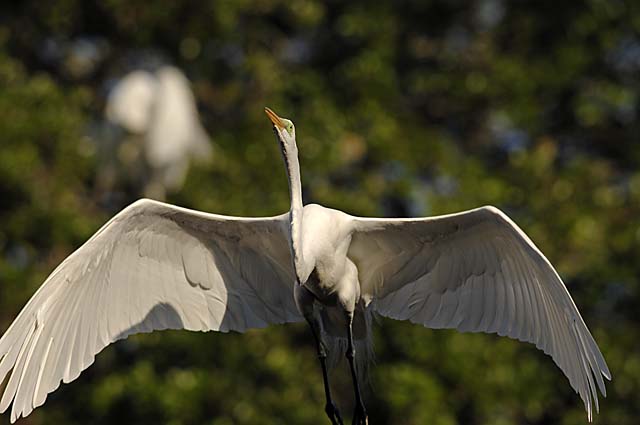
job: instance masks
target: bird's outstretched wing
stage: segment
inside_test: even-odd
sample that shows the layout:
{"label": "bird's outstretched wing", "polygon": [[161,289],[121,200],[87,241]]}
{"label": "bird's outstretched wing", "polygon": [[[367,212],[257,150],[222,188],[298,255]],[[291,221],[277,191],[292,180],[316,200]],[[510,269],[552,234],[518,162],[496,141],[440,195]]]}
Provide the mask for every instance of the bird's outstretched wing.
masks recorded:
{"label": "bird's outstretched wing", "polygon": [[56,389],[61,382],[70,382],[92,363],[96,354],[109,344],[135,333],[166,329],[236,331],[301,320],[293,298],[294,275],[287,234],[287,215],[265,218],[238,218],[203,213],[149,200],[140,200],[125,209],[108,222],[87,242],[58,266],[27,304],[0,340],[0,385],[12,369],[0,403],[0,412],[4,412],[13,400],[12,422],[43,404],[48,394]]}
{"label": "bird's outstretched wing", "polygon": [[606,396],[603,376],[610,379],[610,373],[603,357],[560,277],[549,262],[522,230],[503,213],[494,207],[483,207],[461,213],[422,219],[382,219],[353,217],[352,242],[348,254],[358,268],[363,297],[381,315],[400,320],[407,320],[433,328],[453,328],[461,331],[494,333],[533,343],[553,358],[584,402],[590,421],[594,405],[598,411],[597,387]]}

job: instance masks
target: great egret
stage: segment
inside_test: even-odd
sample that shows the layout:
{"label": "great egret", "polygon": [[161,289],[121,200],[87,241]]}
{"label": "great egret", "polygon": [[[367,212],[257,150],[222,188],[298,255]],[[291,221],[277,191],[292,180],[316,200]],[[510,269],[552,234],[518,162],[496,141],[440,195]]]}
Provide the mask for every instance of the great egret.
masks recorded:
{"label": "great egret", "polygon": [[334,425],[343,423],[331,397],[327,373],[327,348],[339,346],[346,336],[346,355],[350,364],[356,400],[354,423],[365,424],[368,420],[358,386],[367,357],[366,352],[354,351],[355,341],[370,342],[370,316],[372,312],[434,328],[453,328],[463,331],[496,333],[532,343],[552,357],[584,401],[589,421],[598,405],[597,388],[605,395],[604,377],[611,379],[607,365],[560,277],[536,246],[504,213],[490,206],[455,214],[417,219],[360,218],[317,205],[303,205],[294,124],[266,109],[281,147],[289,180],[291,207],[289,213],[267,218],[248,218],[212,215],[146,199],[139,200],[115,216],[81,247],[58,266],[27,304],[0,340],[0,382],[12,371],[0,403],[0,412],[4,412],[12,401],[11,421],[27,415],[63,382],[69,383],[93,362],[95,355],[112,342],[135,333],[164,329],[239,331],[279,323],[307,320],[315,337],[326,390],[326,412]]}
{"label": "great egret", "polygon": [[182,187],[191,159],[207,159],[211,154],[211,147],[208,135],[200,123],[195,100],[187,79],[179,69],[171,66],[163,66],[153,73],[141,70],[133,71],[120,80],[111,92],[107,100],[106,115],[110,121],[121,126],[132,133],[143,137],[144,156],[153,174],[145,192],[164,198],[164,189],[176,190]]}

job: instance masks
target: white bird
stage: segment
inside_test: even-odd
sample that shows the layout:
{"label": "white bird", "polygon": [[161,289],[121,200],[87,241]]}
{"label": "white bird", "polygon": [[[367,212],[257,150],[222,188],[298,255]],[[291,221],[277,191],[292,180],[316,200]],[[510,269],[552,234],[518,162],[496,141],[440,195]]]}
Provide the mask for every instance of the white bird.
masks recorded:
{"label": "white bird", "polygon": [[191,159],[207,159],[211,154],[211,147],[209,137],[199,121],[196,103],[187,79],[181,71],[172,66],[162,66],[154,74],[141,70],[133,71],[122,78],[109,94],[106,107],[106,116],[112,122],[121,126],[130,132],[144,137],[144,155],[154,174],[146,191],[164,197],[164,188],[176,190],[182,187]]}
{"label": "white bird", "polygon": [[121,126],[132,133],[137,134],[144,134],[147,130],[151,121],[152,110],[158,83],[156,77],[150,72],[142,70],[137,70],[129,73],[119,80],[109,93],[105,111],[106,117],[112,122]]}
{"label": "white bird", "polygon": [[584,401],[589,421],[598,405],[597,387],[605,395],[604,379],[611,376],[603,357],[560,277],[538,248],[504,213],[490,206],[455,214],[416,219],[360,218],[315,204],[303,206],[294,124],[266,109],[281,147],[289,180],[291,207],[289,213],[267,218],[249,218],[215,215],[143,199],[124,209],[54,270],[0,339],[0,383],[11,373],[0,403],[0,412],[4,412],[12,401],[11,422],[44,403],[48,394],[60,385],[76,379],[106,345],[135,333],[164,329],[236,331],[307,319],[316,339],[327,399],[325,409],[333,425],[343,423],[331,397],[327,372],[327,351],[345,344],[356,396],[355,425],[368,422],[359,387],[369,352],[357,350],[370,344],[370,317],[373,313],[434,328],[453,328],[462,331],[496,333],[532,343],[552,357]]}

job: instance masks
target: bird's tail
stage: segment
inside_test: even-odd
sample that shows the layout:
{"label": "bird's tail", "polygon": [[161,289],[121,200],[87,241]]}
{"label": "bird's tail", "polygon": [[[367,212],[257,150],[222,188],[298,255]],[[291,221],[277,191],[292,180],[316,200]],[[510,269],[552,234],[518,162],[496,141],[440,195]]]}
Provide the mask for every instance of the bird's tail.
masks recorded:
{"label": "bird's tail", "polygon": [[[363,308],[363,314],[359,316],[359,320],[364,320],[364,323],[357,324],[358,314],[354,320],[354,328],[357,326],[362,332],[354,332],[355,336],[354,341],[356,373],[360,388],[365,392],[369,390],[371,385],[369,378],[370,376],[369,371],[375,360],[372,331],[373,312],[367,308]],[[330,369],[334,368],[346,358],[346,354],[348,347],[348,339],[343,336],[337,336],[332,333],[324,333],[324,339],[328,351],[327,362]]]}

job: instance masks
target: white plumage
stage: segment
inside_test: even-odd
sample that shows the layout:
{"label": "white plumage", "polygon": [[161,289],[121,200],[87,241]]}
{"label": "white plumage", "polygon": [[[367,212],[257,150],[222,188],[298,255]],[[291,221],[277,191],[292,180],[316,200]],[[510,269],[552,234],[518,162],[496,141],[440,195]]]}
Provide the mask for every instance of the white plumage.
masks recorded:
{"label": "white plumage", "polygon": [[151,121],[152,109],[155,99],[158,84],[157,80],[153,74],[147,71],[138,70],[131,72],[122,78],[113,88],[109,94],[105,112],[108,119],[112,122],[120,125],[132,133],[139,134],[144,134],[147,130]]}
{"label": "white plumage", "polygon": [[148,188],[154,194],[163,187],[172,190],[178,189],[183,185],[191,159],[203,160],[209,158],[212,150],[208,135],[200,122],[195,99],[188,80],[180,70],[171,66],[164,66],[152,73],[140,70],[129,73],[114,86],[107,100],[106,115],[110,121],[121,126],[130,132],[143,137],[143,148],[145,159],[155,174]]}
{"label": "white plumage", "polygon": [[482,332],[493,333],[532,343],[551,356],[568,378],[573,388],[581,395],[591,421],[594,407],[598,410],[597,387],[606,395],[603,378],[612,379],[606,363],[560,277],[549,262],[522,230],[496,207],[484,207],[461,213],[422,219],[355,219],[354,233],[349,254],[358,267],[364,300],[371,300],[375,311],[382,315],[399,320],[407,320],[432,328],[450,328],[465,332]]}
{"label": "white plumage", "polygon": [[47,395],[58,387],[60,380],[70,382],[92,363],[95,355],[110,343],[136,333],[164,329],[238,331],[301,319],[292,297],[294,280],[287,242],[287,215],[258,219],[228,217],[201,213],[149,200],[140,200],[119,213],[50,275],[0,340],[0,382],[13,367],[13,372],[0,402],[0,411],[4,411],[13,399],[12,421],[44,403]]}
{"label": "white plumage", "polygon": [[[289,177],[292,204],[290,213],[268,218],[238,218],[204,213],[143,199],[124,209],[55,269],[0,339],[0,382],[11,373],[0,403],[1,413],[13,402],[11,421],[27,415],[61,384],[74,380],[106,345],[135,333],[164,329],[236,331],[307,319],[317,339],[325,381],[328,386],[324,356],[329,342],[349,336],[347,354],[354,356],[353,340],[371,338],[367,316],[373,313],[434,328],[450,328],[473,332],[489,332],[531,342],[553,358],[584,401],[589,420],[598,408],[597,387],[605,395],[604,377],[611,378],[607,365],[563,283],[551,264],[517,225],[495,207],[484,207],[452,215],[415,219],[360,218],[317,205],[302,206],[294,124],[268,111],[282,148]],[[359,395],[355,364],[350,356],[356,394],[356,423],[367,423],[367,415]],[[326,412],[334,425],[343,422],[328,393]]]}

